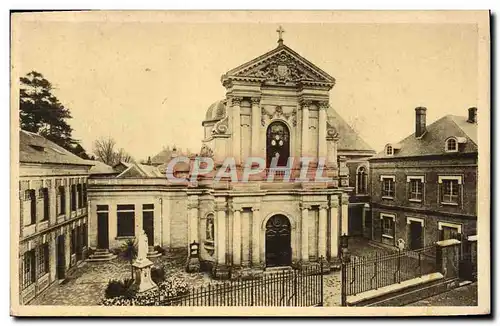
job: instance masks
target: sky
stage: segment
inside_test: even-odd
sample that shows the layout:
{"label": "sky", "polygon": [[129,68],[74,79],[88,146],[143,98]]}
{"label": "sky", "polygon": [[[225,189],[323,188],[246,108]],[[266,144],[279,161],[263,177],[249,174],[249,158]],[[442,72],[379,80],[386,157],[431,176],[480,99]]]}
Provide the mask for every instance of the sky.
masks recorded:
{"label": "sky", "polygon": [[[160,21],[60,21],[23,21],[15,26],[18,39],[14,61],[21,75],[33,70],[40,72],[57,88],[53,91],[61,102],[70,109],[73,117],[69,122],[74,130],[73,135],[91,153],[93,140],[103,137],[111,137],[136,159],[141,160],[158,153],[163,147],[175,145],[196,152],[200,150],[203,131],[201,123],[210,104],[225,97],[225,90],[220,81],[221,74],[277,47],[277,23],[172,23]],[[396,142],[414,132],[415,107],[426,106],[428,124],[447,114],[467,116],[467,109],[478,103],[478,32],[475,24],[434,23],[408,24],[326,23],[282,23],[284,43],[335,78],[337,83],[330,92],[330,105],[378,152],[389,142]]]}

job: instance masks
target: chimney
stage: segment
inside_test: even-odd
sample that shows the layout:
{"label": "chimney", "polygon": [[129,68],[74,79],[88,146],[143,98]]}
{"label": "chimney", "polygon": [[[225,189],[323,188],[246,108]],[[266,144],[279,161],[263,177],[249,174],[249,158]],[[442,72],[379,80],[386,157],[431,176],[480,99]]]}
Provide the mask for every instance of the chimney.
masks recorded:
{"label": "chimney", "polygon": [[419,107],[415,108],[416,115],[415,128],[415,137],[417,138],[421,137],[425,134],[426,130],[426,110],[428,110],[424,107]]}
{"label": "chimney", "polygon": [[477,109],[476,107],[472,107],[468,109],[468,118],[467,122],[472,123],[477,123]]}

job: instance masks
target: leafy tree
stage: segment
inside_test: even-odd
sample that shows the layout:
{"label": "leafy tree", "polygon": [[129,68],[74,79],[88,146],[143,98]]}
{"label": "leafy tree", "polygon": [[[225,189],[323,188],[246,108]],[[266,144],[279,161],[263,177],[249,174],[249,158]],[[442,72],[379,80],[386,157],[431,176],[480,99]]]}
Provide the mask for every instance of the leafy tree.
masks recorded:
{"label": "leafy tree", "polygon": [[52,92],[53,86],[42,74],[35,71],[31,71],[25,76],[20,78],[20,125],[22,129],[39,134],[52,141],[64,148],[85,159],[89,158],[83,148],[78,142],[72,138],[72,128],[66,121],[72,118],[70,110],[63,105]]}
{"label": "leafy tree", "polygon": [[124,258],[130,262],[132,279],[134,279],[133,266],[132,267],[133,262],[137,256],[138,252],[137,244],[135,240],[135,239],[130,238],[125,241],[122,245],[122,254]]}

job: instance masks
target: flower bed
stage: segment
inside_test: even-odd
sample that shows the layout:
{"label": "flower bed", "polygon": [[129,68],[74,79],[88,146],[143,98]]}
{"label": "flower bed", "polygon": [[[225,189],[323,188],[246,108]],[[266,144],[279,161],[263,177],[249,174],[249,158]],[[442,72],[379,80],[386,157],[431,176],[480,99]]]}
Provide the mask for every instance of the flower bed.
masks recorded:
{"label": "flower bed", "polygon": [[130,292],[126,295],[107,298],[101,301],[100,305],[107,306],[156,306],[163,305],[170,298],[174,298],[189,293],[189,288],[187,283],[182,279],[178,277],[171,277],[159,283],[158,288],[141,294],[138,294]]}

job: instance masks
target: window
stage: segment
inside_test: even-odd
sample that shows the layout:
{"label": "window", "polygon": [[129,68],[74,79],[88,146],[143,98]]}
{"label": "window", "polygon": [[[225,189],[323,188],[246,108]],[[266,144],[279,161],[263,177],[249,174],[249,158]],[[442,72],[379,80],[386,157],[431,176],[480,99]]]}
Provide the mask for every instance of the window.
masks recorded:
{"label": "window", "polygon": [[459,189],[459,185],[458,180],[443,180],[442,185],[442,191],[441,202],[447,204],[458,204]]}
{"label": "window", "polygon": [[440,232],[440,240],[444,240],[453,239],[461,240],[461,236],[462,226],[459,224],[450,223],[444,222],[438,222],[438,229]]}
{"label": "window", "polygon": [[71,211],[76,211],[77,199],[77,192],[76,185],[71,185]]}
{"label": "window", "polygon": [[82,208],[83,206],[83,197],[82,184],[78,184],[77,187],[78,203],[78,208]]}
{"label": "window", "polygon": [[394,226],[395,217],[393,216],[381,214],[382,226],[382,236],[384,237],[393,239],[394,238],[395,224]]}
{"label": "window", "polygon": [[382,182],[382,197],[384,197],[393,198],[395,193],[395,178],[393,177],[386,177],[382,176],[381,178]]}
{"label": "window", "polygon": [[59,186],[58,188],[59,204],[58,215],[62,215],[65,214],[65,205],[66,201],[65,192],[65,187],[63,186]]}
{"label": "window", "polygon": [[357,173],[357,193],[360,194],[366,194],[367,192],[367,174],[366,169],[364,166],[360,166]]}
{"label": "window", "polygon": [[77,245],[77,239],[78,233],[77,235],[77,230],[76,228],[71,230],[71,243],[70,254],[72,255],[76,253]]}
{"label": "window", "polygon": [[82,185],[83,189],[82,187],[83,199],[83,204],[84,202],[86,206],[87,202],[87,184],[85,183]]}
{"label": "window", "polygon": [[43,218],[42,220],[44,221],[49,219],[50,210],[49,209],[50,202],[49,201],[49,192],[48,188],[42,188],[41,190],[41,194],[43,201]]}
{"label": "window", "polygon": [[457,152],[458,150],[458,144],[457,139],[456,139],[452,137],[452,138],[447,139],[445,143],[445,148],[446,152]]}
{"label": "window", "polygon": [[409,192],[408,197],[410,201],[422,201],[423,197],[423,195],[424,177],[407,177],[407,181],[409,182]]}
{"label": "window", "polygon": [[29,189],[25,191],[25,201],[29,201],[30,213],[30,220],[29,225],[35,224],[36,222],[36,214],[37,216],[36,207],[36,193],[34,189]]}
{"label": "window", "polygon": [[213,242],[214,240],[214,216],[213,214],[209,214],[207,217],[206,222],[206,240],[210,242]]}
{"label": "window", "polygon": [[40,277],[48,273],[49,271],[49,247],[48,243],[45,243],[38,247],[37,267],[37,271],[38,277]]}
{"label": "window", "polygon": [[36,269],[35,264],[36,263],[35,258],[35,251],[34,249],[26,252],[23,256],[23,274],[22,285],[23,289],[29,286],[35,282],[35,267]]}
{"label": "window", "polygon": [[82,245],[83,247],[87,247],[88,245],[88,228],[86,223],[85,223],[83,224],[82,225],[82,237],[83,237],[82,241]]}
{"label": "window", "polygon": [[394,150],[392,146],[391,145],[387,145],[386,148],[386,155],[391,156],[394,154]]}
{"label": "window", "polygon": [[117,236],[135,236],[135,207],[132,203],[132,205],[117,205]]}

